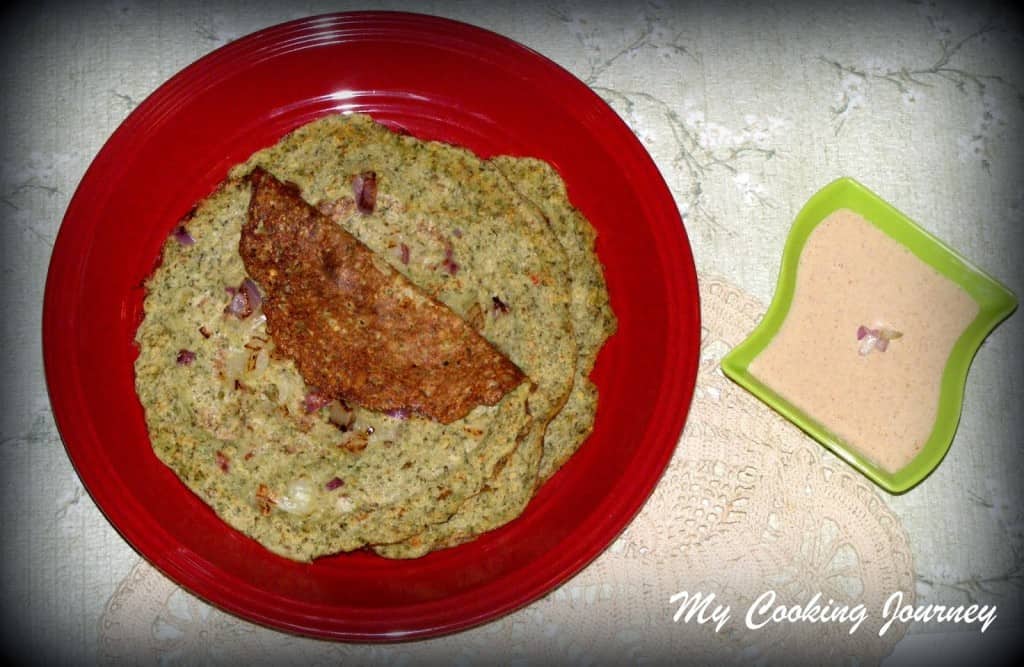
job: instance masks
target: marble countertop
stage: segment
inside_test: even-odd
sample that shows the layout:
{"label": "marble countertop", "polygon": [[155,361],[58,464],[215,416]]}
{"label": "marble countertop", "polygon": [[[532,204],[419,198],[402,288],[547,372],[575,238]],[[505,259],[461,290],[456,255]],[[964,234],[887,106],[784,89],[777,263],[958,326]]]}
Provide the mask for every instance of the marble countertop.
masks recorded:
{"label": "marble countertop", "polygon": [[[103,143],[138,103],[181,68],[235,38],[281,21],[329,11],[372,8],[407,9],[454,18],[499,32],[548,56],[588,84],[622,116],[654,157],[682,213],[701,276],[721,276],[765,304],[771,299],[785,236],[796,212],[812,193],[839,175],[855,177],[1017,293],[1023,295],[1024,163],[1024,26],[1019,15],[977,3],[652,3],[522,2],[511,3],[327,3],[127,2],[19,5],[2,13],[0,217],[3,322],[0,361],[4,406],[0,416],[0,496],[6,515],[0,549],[4,650],[66,659],[96,659],[99,620],[113,592],[140,559],[95,507],[68,460],[53,422],[43,374],[40,333],[43,286],[55,236],[73,191]],[[1019,631],[1024,615],[1024,505],[1021,501],[1022,317],[1017,313],[994,332],[973,360],[957,439],[938,472],[909,494],[883,499],[906,528],[914,558],[919,599],[947,605],[978,601],[999,605],[999,620],[989,636]],[[967,629],[915,627],[897,650],[894,662],[923,652],[994,651],[1000,642]]]}

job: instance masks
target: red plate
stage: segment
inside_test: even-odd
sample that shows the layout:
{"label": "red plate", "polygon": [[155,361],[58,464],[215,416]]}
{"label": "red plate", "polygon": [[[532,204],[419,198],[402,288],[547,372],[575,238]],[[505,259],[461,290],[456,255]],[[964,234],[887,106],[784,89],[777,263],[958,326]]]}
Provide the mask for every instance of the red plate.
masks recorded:
{"label": "red plate", "polygon": [[[88,170],[70,204],[55,245],[46,286],[43,337],[47,379],[55,416],[70,458],[97,505],[134,548],[176,582],[215,605],[253,621],[296,633],[353,641],[411,639],[443,634],[487,621],[533,601],[576,573],[611,543],[649,496],[670,458],[682,428],[694,387],[700,332],[696,273],[682,222],[667,187],[639,142],[612,110],[581,82],[547,59],[499,35],[448,20],[408,14],[358,13],[309,18],[273,27],[231,43],[183,70],[142,103],[110,138]],[[571,199],[595,225],[619,330],[604,348],[593,376],[601,391],[594,435],[537,496],[520,519],[468,544],[412,561],[389,561],[361,551],[302,565],[277,557],[225,525],[153,455],[133,385],[134,333],[141,316],[142,282],[152,271],[161,245],[178,219],[223,178],[228,168],[300,124],[338,110],[363,111],[421,137],[463,144],[483,156],[505,153],[539,156],[556,166],[568,184]]]}

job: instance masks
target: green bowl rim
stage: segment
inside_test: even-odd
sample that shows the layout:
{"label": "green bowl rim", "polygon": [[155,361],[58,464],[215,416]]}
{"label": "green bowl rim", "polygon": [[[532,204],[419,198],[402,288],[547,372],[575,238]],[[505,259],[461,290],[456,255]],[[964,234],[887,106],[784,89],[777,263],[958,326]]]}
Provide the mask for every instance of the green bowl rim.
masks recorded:
{"label": "green bowl rim", "polygon": [[[725,375],[760,399],[882,488],[893,494],[904,493],[924,480],[942,461],[950,447],[958,426],[967,376],[971,362],[983,341],[996,326],[1014,312],[1018,303],[1016,296],[1008,289],[863,185],[849,177],[842,177],[828,184],[812,196],[798,213],[787,237],[775,294],[764,316],[749,336],[721,359],[721,367]],[[748,365],[774,337],[789,311],[794,291],[798,259],[811,232],[830,214],[838,209],[849,209],[860,215],[966,291],[980,306],[979,313],[955,343],[942,375],[938,413],[932,432],[919,453],[910,463],[894,473],[884,470],[851,448],[822,425],[794,406],[750,374]]]}

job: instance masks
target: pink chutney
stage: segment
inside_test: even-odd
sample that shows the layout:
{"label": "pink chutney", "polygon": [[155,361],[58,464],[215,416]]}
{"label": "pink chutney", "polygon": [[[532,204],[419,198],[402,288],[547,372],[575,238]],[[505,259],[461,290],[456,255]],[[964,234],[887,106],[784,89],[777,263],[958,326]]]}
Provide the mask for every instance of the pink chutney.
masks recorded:
{"label": "pink chutney", "polygon": [[[751,374],[854,449],[890,473],[903,468],[918,454],[932,432],[937,414],[942,374],[955,343],[979,312],[979,304],[957,285],[859,215],[844,208],[829,215],[810,233],[798,262],[795,289],[789,312],[774,338],[749,366]],[[881,331],[892,339],[875,347],[865,330]]]}

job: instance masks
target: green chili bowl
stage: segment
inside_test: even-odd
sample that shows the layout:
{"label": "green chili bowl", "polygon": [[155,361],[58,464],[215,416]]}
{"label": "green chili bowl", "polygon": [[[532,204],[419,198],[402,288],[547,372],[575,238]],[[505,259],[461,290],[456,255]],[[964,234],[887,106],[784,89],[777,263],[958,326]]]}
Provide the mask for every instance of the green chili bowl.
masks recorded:
{"label": "green chili bowl", "polygon": [[[775,295],[764,317],[749,337],[729,352],[721,362],[723,372],[889,493],[904,493],[925,479],[939,464],[949,450],[959,422],[966,379],[971,361],[987,335],[1017,308],[1017,298],[1006,287],[973,265],[864,186],[851,178],[841,178],[824,187],[810,198],[797,215],[786,242]],[[852,448],[811,416],[802,411],[749,373],[749,364],[763,351],[779,330],[789,311],[793,298],[799,259],[809,236],[819,223],[838,209],[848,209],[860,215],[968,293],[980,306],[979,313],[956,342],[943,371],[937,415],[931,434],[919,453],[911,462],[896,472],[886,471]]]}

